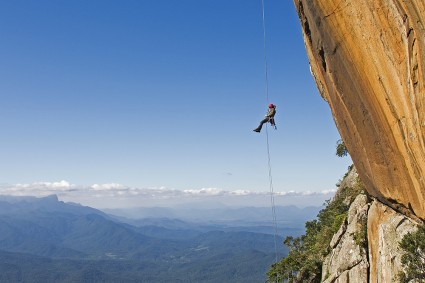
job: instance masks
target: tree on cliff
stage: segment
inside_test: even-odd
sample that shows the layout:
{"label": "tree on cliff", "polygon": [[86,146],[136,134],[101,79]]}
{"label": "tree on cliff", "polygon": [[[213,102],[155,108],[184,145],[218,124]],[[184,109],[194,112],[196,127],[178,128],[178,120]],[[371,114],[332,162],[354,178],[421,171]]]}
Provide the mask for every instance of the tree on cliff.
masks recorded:
{"label": "tree on cliff", "polygon": [[348,155],[349,154],[348,150],[345,145],[345,144],[342,139],[341,139],[337,141],[336,151],[336,155],[340,157],[343,157]]}
{"label": "tree on cliff", "polygon": [[399,274],[400,282],[404,283],[411,282],[425,282],[425,225],[421,225],[416,232],[406,234],[400,243],[400,247],[402,248],[405,253],[402,257],[402,263],[404,266],[404,271]]}

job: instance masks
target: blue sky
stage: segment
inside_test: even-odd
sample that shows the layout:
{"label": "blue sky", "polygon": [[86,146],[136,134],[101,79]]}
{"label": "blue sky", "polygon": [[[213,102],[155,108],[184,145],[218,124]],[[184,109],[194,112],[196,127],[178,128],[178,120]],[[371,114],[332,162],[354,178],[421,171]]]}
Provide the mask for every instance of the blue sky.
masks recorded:
{"label": "blue sky", "polygon": [[[267,111],[264,71],[264,59],[261,0],[155,0],[98,1],[17,0],[2,1],[0,12],[0,94],[1,100],[0,123],[2,135],[0,142],[0,183],[7,184],[65,181],[84,186],[111,183],[140,188],[167,188],[179,190],[195,190],[205,188],[217,188],[229,191],[237,190],[268,191],[267,149],[265,131],[260,134],[252,132]],[[315,192],[332,189],[351,163],[350,159],[335,157],[335,143],[340,138],[327,105],[319,95],[310,73],[298,19],[292,1],[265,0],[265,5],[270,102],[277,105],[277,131],[269,129],[272,171],[275,191]]]}

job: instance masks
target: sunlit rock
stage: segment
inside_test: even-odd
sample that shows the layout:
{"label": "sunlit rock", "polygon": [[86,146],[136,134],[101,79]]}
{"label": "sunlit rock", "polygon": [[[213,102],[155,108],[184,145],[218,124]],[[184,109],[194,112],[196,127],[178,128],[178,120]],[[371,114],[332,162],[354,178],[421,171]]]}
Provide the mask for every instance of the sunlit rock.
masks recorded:
{"label": "sunlit rock", "polygon": [[299,16],[312,73],[320,93],[329,104],[339,131],[348,149],[360,176],[366,186],[369,193],[384,203],[400,211],[404,211],[425,219],[425,91],[424,83],[425,65],[425,1],[421,0],[404,1],[400,0],[293,0]]}

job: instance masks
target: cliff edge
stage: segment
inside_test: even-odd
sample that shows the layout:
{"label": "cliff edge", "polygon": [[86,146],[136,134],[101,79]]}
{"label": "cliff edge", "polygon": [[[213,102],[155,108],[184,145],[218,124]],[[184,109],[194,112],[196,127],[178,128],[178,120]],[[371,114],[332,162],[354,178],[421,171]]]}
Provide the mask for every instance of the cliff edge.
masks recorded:
{"label": "cliff edge", "polygon": [[312,72],[321,95],[329,104],[337,126],[361,178],[369,194],[381,202],[407,214],[425,219],[425,89],[424,85],[425,63],[425,2],[421,0],[375,0],[294,0],[302,28],[306,48]]}

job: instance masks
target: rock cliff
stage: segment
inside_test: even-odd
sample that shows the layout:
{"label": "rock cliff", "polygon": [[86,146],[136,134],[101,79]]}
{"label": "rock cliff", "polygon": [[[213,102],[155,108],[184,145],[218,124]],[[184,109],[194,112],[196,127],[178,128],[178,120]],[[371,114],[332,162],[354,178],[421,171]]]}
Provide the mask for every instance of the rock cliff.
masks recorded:
{"label": "rock cliff", "polygon": [[299,17],[312,74],[322,97],[328,102],[336,124],[368,194],[360,194],[351,205],[347,218],[332,240],[329,253],[322,265],[322,282],[393,282],[401,267],[400,239],[407,233],[415,230],[418,223],[425,219],[425,47],[425,0],[293,0]]}
{"label": "rock cliff", "polygon": [[[320,93],[329,104],[339,131],[348,149],[360,176],[366,187],[369,194],[380,202],[406,214],[425,219],[425,88],[424,84],[425,68],[425,0],[293,0],[299,16],[312,73]],[[373,208],[373,214],[382,221],[385,219],[378,208]]]}

